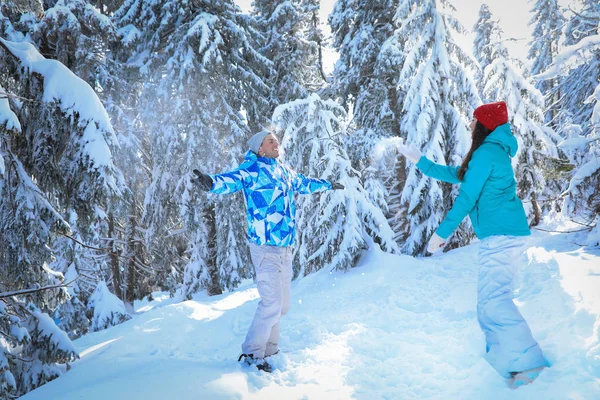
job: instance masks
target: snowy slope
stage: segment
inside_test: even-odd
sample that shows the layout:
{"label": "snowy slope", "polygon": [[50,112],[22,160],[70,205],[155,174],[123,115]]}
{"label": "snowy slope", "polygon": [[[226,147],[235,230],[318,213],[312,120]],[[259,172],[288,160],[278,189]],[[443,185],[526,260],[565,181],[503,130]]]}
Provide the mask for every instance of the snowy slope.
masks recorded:
{"label": "snowy slope", "polygon": [[[421,259],[391,255],[372,250],[365,254],[358,267],[345,274],[322,271],[293,283],[291,313],[282,320],[282,353],[273,357],[275,373],[267,374],[252,367],[241,368],[236,360],[259,297],[251,281],[234,292],[210,298],[199,294],[193,301],[181,301],[163,296],[148,304],[138,304],[138,314],[132,320],[110,329],[85,336],[74,343],[82,356],[68,373],[21,398],[25,400],[46,399],[349,399],[600,399],[600,251],[580,248],[577,234],[551,234],[538,231],[525,241],[529,248],[519,260],[524,267],[516,299],[536,338],[552,364],[533,385],[512,391],[483,359],[484,340],[476,321],[476,244],[435,257]],[[561,230],[578,228],[563,225]]]}

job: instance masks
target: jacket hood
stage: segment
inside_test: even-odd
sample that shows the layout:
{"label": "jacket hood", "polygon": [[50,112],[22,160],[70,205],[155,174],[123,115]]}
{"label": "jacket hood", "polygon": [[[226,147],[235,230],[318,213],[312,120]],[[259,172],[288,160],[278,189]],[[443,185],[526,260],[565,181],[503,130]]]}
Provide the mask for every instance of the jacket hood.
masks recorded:
{"label": "jacket hood", "polygon": [[495,143],[501,145],[510,157],[514,157],[517,151],[518,147],[518,143],[516,139],[511,130],[509,123],[499,126],[486,137],[483,143]]}

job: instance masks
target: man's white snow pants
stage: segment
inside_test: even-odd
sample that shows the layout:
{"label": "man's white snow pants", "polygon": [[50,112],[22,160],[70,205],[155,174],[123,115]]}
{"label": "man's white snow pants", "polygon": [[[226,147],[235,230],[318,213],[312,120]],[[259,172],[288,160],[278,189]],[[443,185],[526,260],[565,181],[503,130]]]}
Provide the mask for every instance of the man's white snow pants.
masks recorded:
{"label": "man's white snow pants", "polygon": [[511,372],[518,372],[548,365],[537,342],[533,337],[529,327],[513,302],[513,283],[522,249],[523,238],[511,236],[492,236],[481,240],[479,255],[478,297],[477,312],[478,320],[486,338],[486,359],[499,374],[508,378]]}
{"label": "man's white snow pants", "polygon": [[242,352],[246,354],[253,354],[254,358],[261,358],[277,353],[280,333],[279,328],[280,317],[288,313],[290,302],[290,297],[292,273],[292,251],[290,247],[262,246],[250,243],[250,250],[256,273],[257,288],[261,299],[246,337],[245,341],[242,345]]}

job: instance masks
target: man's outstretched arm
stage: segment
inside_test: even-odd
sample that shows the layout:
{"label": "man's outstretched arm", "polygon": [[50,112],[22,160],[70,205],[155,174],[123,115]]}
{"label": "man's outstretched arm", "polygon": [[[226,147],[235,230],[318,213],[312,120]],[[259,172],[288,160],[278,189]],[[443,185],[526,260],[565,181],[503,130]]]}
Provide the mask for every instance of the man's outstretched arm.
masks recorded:
{"label": "man's outstretched arm", "polygon": [[343,185],[337,182],[332,182],[328,180],[324,179],[309,178],[299,173],[293,172],[294,176],[293,181],[293,190],[300,194],[308,194],[322,191],[331,190],[338,190],[345,189]]}
{"label": "man's outstretched arm", "polygon": [[232,171],[219,174],[209,175],[197,170],[198,169],[193,170],[195,177],[191,179],[193,183],[197,184],[200,189],[204,191],[208,191],[212,193],[221,194],[228,194],[236,192],[242,189],[249,177],[249,174],[244,167],[244,163],[239,167]]}

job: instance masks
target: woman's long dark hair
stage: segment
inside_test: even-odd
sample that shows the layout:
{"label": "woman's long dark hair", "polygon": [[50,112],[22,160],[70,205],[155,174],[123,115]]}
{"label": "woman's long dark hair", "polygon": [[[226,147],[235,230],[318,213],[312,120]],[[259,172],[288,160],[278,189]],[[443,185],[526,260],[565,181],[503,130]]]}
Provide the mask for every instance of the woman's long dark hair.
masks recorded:
{"label": "woman's long dark hair", "polygon": [[482,124],[478,120],[474,129],[472,133],[472,144],[470,149],[464,159],[458,171],[458,178],[462,181],[466,172],[469,163],[471,159],[474,152],[478,149],[485,139],[492,131],[487,128]]}

